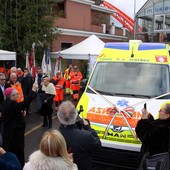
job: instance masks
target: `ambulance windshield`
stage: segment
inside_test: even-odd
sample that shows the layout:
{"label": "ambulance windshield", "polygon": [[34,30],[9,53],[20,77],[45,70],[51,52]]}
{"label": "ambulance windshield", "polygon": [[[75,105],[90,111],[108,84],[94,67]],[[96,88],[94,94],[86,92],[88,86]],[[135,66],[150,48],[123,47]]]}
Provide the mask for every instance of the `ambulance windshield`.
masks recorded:
{"label": "ambulance windshield", "polygon": [[137,96],[141,96],[149,98],[153,97],[158,96],[165,93],[170,91],[169,69],[168,65],[159,64],[139,63],[118,63],[114,62],[102,63],[99,62],[96,67],[91,78],[89,85],[91,87],[97,91],[103,93],[113,95],[123,95],[127,96],[129,95],[137,97]]}

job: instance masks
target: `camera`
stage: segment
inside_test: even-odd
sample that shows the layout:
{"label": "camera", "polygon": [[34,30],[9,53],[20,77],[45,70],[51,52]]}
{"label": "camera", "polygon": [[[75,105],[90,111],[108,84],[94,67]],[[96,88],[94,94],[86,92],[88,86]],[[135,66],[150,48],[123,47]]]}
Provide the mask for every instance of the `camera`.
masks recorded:
{"label": "camera", "polygon": [[[77,126],[80,130],[84,129],[84,125],[85,126],[82,118],[79,116],[81,112],[85,111],[84,110],[82,105],[80,105],[80,109],[78,111],[78,115],[76,120],[76,124]],[[87,119],[85,119],[89,124],[90,126],[90,121]]]}

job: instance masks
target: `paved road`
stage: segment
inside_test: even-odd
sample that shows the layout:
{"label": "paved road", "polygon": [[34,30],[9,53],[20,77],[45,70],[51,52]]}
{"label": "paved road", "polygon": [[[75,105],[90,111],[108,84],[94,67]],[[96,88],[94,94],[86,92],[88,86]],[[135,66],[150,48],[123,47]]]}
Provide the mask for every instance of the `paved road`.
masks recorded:
{"label": "paved road", "polygon": [[[43,133],[47,130],[49,130],[48,127],[41,127],[43,119],[44,118],[40,115],[35,113],[36,111],[36,100],[35,100],[31,103],[30,107],[31,115],[26,115],[25,118],[26,123],[25,140],[25,160],[28,161],[28,158],[31,153],[39,148],[39,143]],[[54,111],[53,114],[53,124],[52,128],[58,129],[59,123],[56,113],[56,111]],[[65,97],[65,100],[71,100],[71,98],[69,97]],[[76,106],[76,103],[75,104]]]}

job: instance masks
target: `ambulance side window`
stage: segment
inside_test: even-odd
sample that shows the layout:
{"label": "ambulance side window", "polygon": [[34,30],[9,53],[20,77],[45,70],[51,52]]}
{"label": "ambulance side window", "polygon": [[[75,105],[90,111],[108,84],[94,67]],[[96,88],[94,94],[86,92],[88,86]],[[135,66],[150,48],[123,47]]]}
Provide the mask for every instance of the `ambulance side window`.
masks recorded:
{"label": "ambulance side window", "polygon": [[91,87],[92,87],[97,90],[100,90],[101,89],[101,85],[104,83],[105,79],[105,71],[106,73],[105,67],[106,63],[100,63],[100,65],[99,63],[97,67],[96,67],[90,83]]}

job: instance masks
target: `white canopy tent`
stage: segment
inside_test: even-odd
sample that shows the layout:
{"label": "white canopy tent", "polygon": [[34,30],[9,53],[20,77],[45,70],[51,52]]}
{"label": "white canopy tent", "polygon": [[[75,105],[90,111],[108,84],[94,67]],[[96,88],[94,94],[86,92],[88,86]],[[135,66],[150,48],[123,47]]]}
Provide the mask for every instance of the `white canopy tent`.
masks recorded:
{"label": "white canopy tent", "polygon": [[16,61],[16,52],[7,51],[3,50],[0,50],[0,62],[2,60],[6,61],[7,60],[12,60]]}
{"label": "white canopy tent", "polygon": [[96,61],[96,60],[104,46],[105,43],[96,36],[95,35],[91,35],[86,39],[79,43],[65,50],[56,52],[52,52],[51,54],[51,58],[55,58],[62,57],[64,59],[70,59],[83,60],[87,60],[89,61],[88,74],[88,76],[91,72]]}
{"label": "white canopy tent", "polygon": [[52,58],[58,58],[56,57],[60,56],[64,59],[72,59],[85,60],[89,60],[90,57],[98,58],[97,57],[100,53],[102,49],[103,48],[105,43],[96,36],[95,35],[91,35],[91,36],[79,43],[65,50],[56,52],[52,52],[51,55]]}

